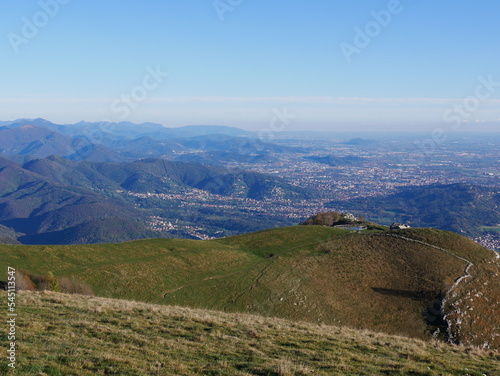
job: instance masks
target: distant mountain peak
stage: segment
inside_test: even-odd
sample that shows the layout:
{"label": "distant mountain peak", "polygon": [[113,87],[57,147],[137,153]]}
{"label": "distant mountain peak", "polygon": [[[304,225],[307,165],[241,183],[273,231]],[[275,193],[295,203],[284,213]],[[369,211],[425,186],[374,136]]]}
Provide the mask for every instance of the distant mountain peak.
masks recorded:
{"label": "distant mountain peak", "polygon": [[33,120],[34,122],[47,123],[53,123],[43,118],[37,118]]}
{"label": "distant mountain peak", "polygon": [[346,145],[363,146],[371,145],[375,143],[376,143],[376,141],[368,139],[357,137],[344,142],[342,143]]}

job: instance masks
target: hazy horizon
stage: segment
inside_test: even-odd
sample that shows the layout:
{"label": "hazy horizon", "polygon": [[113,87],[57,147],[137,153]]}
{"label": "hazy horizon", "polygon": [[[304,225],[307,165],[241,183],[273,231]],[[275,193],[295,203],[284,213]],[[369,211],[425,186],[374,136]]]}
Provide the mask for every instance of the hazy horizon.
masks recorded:
{"label": "hazy horizon", "polygon": [[381,129],[373,128],[361,130],[362,129],[348,129],[340,127],[329,129],[308,129],[284,129],[279,131],[269,132],[271,128],[263,128],[251,127],[245,128],[232,125],[214,124],[180,124],[166,125],[159,122],[150,121],[134,122],[128,120],[113,122],[109,120],[100,120],[94,121],[80,120],[72,122],[58,122],[51,119],[40,117],[26,118],[28,117],[20,117],[13,119],[0,119],[0,126],[18,121],[24,121],[28,122],[40,119],[59,125],[71,126],[80,123],[92,123],[96,124],[101,123],[131,123],[139,126],[142,124],[159,124],[166,128],[199,127],[215,127],[219,126],[240,129],[258,134],[264,130],[263,139],[278,139],[289,135],[310,134],[314,136],[322,134],[341,135],[345,136],[347,135],[360,136],[358,135],[371,136],[398,135],[408,137],[413,136],[432,135],[433,131],[443,129],[445,136],[451,138],[456,137],[493,135],[495,136],[500,134],[499,128],[493,125],[492,129],[479,128],[474,130],[465,128],[455,131],[451,129],[447,132],[438,125],[427,124],[429,129],[424,128],[419,130],[410,128],[402,128],[391,130],[385,127]]}

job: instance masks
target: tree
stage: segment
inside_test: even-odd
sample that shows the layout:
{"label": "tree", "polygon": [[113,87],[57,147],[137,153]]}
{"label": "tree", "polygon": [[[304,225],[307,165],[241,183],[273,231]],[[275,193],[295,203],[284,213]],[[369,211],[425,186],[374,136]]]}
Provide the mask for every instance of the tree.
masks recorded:
{"label": "tree", "polygon": [[36,291],[36,288],[33,283],[31,279],[27,273],[17,270],[16,271],[16,290],[21,290]]}
{"label": "tree", "polygon": [[303,224],[304,225],[313,225],[332,226],[336,224],[341,218],[341,217],[340,213],[333,211],[329,211],[331,212],[321,212],[314,215],[308,218]]}

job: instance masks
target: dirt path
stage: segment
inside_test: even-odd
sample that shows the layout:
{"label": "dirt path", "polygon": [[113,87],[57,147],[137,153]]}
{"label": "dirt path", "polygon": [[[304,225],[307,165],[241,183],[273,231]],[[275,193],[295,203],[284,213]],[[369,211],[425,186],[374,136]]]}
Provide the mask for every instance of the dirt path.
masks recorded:
{"label": "dirt path", "polygon": [[454,337],[451,331],[451,323],[448,317],[450,316],[445,314],[444,309],[448,300],[451,295],[452,291],[465,279],[471,277],[470,270],[474,265],[471,261],[459,256],[452,252],[440,247],[418,240],[398,235],[392,234],[380,234],[379,236],[384,236],[396,238],[416,243],[436,249],[446,253],[458,259],[467,263],[467,265],[464,271],[464,275],[463,275],[456,279],[454,283],[445,293],[441,308],[444,320],[447,324],[448,330],[448,338],[452,338]]}
{"label": "dirt path", "polygon": [[187,287],[193,286],[205,281],[219,279],[231,276],[236,274],[242,271],[244,269],[241,269],[234,272],[230,273],[226,275],[222,275],[207,277],[199,281],[189,284],[178,287],[167,291],[163,294],[163,298],[170,294],[178,291]]}

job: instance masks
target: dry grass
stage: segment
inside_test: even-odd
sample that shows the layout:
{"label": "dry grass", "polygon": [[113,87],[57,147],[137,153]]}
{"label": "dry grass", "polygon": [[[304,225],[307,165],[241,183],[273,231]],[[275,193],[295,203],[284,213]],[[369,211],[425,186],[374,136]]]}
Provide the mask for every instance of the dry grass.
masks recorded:
{"label": "dry grass", "polygon": [[[339,327],[303,323],[243,314],[229,314],[221,312],[155,305],[93,297],[46,292],[23,292],[18,295],[19,312],[18,333],[18,368],[9,375],[202,375],[269,375],[273,376],[304,375],[484,375],[492,376],[500,375],[500,357],[498,353],[482,351],[477,348],[449,345]],[[0,363],[0,372],[8,372],[4,363]],[[1,293],[0,298],[5,300],[5,293]]]}

